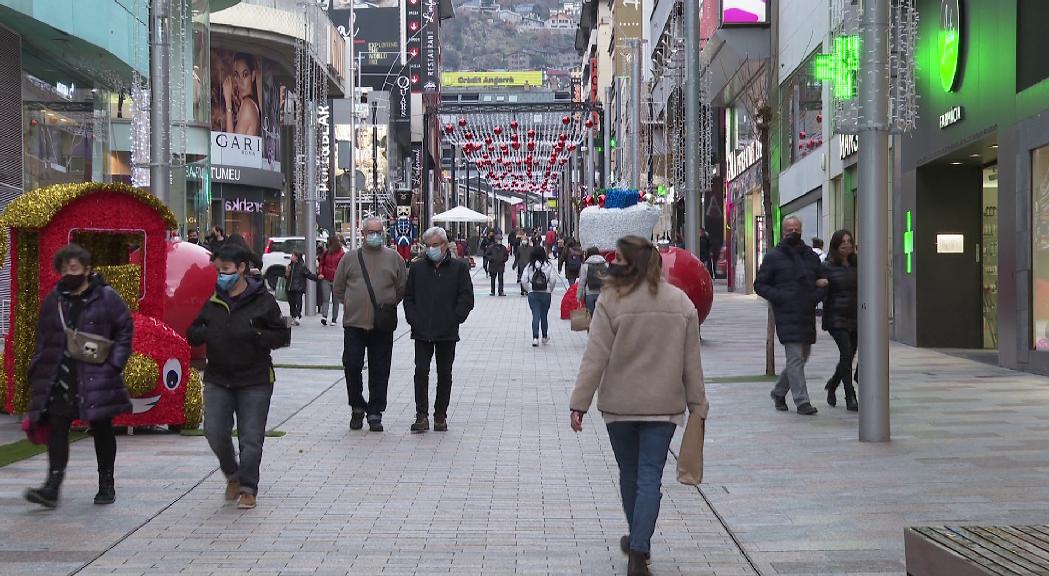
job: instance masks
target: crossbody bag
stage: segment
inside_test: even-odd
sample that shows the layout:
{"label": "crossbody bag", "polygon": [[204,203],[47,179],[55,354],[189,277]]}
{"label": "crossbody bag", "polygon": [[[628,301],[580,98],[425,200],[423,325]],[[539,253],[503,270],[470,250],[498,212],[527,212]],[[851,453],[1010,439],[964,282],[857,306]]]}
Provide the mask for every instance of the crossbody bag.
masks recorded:
{"label": "crossbody bag", "polygon": [[115,342],[100,335],[81,331],[68,327],[65,320],[61,302],[58,302],[58,308],[67,343],[67,350],[70,356],[75,360],[91,364],[103,364],[107,359]]}
{"label": "crossbody bag", "polygon": [[374,312],[373,330],[384,332],[392,332],[396,330],[398,324],[397,309],[396,305],[384,304],[378,304],[375,295],[365,263],[363,256],[363,249],[358,249],[358,258]]}

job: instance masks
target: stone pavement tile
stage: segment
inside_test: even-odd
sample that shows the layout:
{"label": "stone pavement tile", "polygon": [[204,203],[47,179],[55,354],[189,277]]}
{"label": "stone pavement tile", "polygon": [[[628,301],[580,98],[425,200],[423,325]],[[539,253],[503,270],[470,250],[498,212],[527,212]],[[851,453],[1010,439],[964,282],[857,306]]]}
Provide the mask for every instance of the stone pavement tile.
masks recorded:
{"label": "stone pavement tile", "polygon": [[[266,446],[258,509],[242,512],[221,501],[222,481],[214,474],[101,558],[98,567],[134,555],[144,540],[160,550],[194,549],[200,557],[163,556],[164,570],[222,568],[245,572],[275,568],[283,573],[404,574],[624,574],[626,561],[617,544],[626,527],[618,500],[617,469],[602,422],[593,416],[579,435],[569,429],[567,401],[586,339],[552,314],[552,344],[535,349],[530,346],[529,312],[524,298],[490,298],[478,278],[477,307],[463,328],[456,361],[449,432],[411,435],[407,428],[414,416],[413,343],[405,337],[396,341],[385,433],[349,432],[345,392],[337,385],[282,426],[288,435]],[[753,574],[696,490],[675,484],[672,467],[667,468],[663,513],[654,540],[654,571],[659,574]],[[342,332],[304,324],[297,329],[317,339],[310,361],[321,361],[317,351],[323,349],[337,362]],[[90,565],[82,574],[104,574]],[[250,553],[265,555],[267,563],[259,563]]]}

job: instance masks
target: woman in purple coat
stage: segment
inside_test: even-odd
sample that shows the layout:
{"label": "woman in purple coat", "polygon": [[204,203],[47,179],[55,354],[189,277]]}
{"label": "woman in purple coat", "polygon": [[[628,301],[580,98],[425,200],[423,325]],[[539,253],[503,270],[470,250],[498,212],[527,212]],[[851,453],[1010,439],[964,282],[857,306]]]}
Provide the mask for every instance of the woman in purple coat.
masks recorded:
{"label": "woman in purple coat", "polygon": [[[69,455],[69,429],[73,420],[90,421],[98,466],[99,490],[94,499],[95,504],[109,504],[115,501],[114,474],[116,442],[112,419],[119,414],[131,411],[132,405],[122,379],[122,372],[131,354],[133,323],[129,309],[123,300],[99,275],[92,272],[91,253],[76,244],[69,244],[54,254],[53,265],[62,278],[42,304],[38,323],[36,352],[28,369],[31,392],[28,415],[32,423],[50,426],[51,434],[48,449],[49,472],[45,484],[41,488],[27,490],[25,496],[28,501],[52,508],[56,506]],[[99,357],[103,348],[92,344],[85,348],[85,358],[95,355],[90,361],[75,359],[69,352],[65,327],[108,339],[113,342],[104,358]]]}

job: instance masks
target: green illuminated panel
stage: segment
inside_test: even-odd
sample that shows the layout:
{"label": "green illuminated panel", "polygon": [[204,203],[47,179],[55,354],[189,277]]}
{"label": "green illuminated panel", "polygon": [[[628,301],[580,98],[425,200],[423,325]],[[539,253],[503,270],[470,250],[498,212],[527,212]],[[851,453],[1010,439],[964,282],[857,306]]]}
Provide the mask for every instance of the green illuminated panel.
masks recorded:
{"label": "green illuminated panel", "polygon": [[814,57],[813,68],[813,76],[821,82],[831,84],[833,97],[840,100],[850,100],[856,98],[856,75],[859,68],[861,41],[860,36],[843,36],[834,38],[832,54],[819,54]]}
{"label": "green illuminated panel", "polygon": [[953,90],[957,73],[960,38],[957,30],[940,30],[937,37],[939,60],[939,69],[941,84],[944,90],[948,92]]}
{"label": "green illuminated panel", "polygon": [[912,221],[912,215],[911,211],[906,211],[906,230],[904,234],[904,252],[906,256],[906,274],[912,274],[913,269],[912,264],[912,258],[914,250],[914,235]]}

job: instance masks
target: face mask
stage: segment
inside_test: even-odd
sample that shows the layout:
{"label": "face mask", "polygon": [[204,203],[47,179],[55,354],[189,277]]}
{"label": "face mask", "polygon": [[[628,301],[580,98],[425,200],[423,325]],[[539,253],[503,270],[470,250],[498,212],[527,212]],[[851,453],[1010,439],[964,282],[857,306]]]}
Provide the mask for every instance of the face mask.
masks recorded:
{"label": "face mask", "polygon": [[801,242],[801,237],[800,233],[787,233],[784,238],[787,244],[793,246],[798,246]]}
{"label": "face mask", "polygon": [[239,280],[240,276],[236,273],[220,273],[217,282],[217,287],[221,290],[227,292],[235,286]]}
{"label": "face mask", "polygon": [[621,264],[609,263],[607,266],[607,275],[614,277],[621,277],[626,275],[627,267]]}
{"label": "face mask", "polygon": [[87,275],[86,273],[77,275],[71,274],[67,274],[62,276],[58,283],[59,290],[66,293],[74,291],[82,285]]}
{"label": "face mask", "polygon": [[368,233],[366,239],[368,246],[375,248],[383,246],[383,239],[381,234],[377,233]]}
{"label": "face mask", "polygon": [[426,251],[427,258],[434,262],[440,261],[443,257],[443,250],[439,247],[429,247]]}

